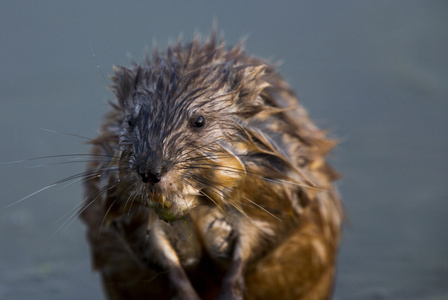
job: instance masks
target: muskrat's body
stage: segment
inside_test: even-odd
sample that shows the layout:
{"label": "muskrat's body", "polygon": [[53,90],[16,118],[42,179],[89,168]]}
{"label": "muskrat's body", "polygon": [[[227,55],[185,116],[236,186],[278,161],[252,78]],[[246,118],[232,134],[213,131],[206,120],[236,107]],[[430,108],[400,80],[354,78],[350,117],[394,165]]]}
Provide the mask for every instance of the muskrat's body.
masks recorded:
{"label": "muskrat's body", "polygon": [[228,49],[213,38],[203,44],[196,39],[186,47],[179,43],[162,54],[155,53],[152,60],[129,69],[118,67],[114,69],[114,89],[118,102],[107,115],[99,137],[93,141],[93,162],[89,164],[86,180],[86,199],[82,217],[87,225],[95,268],[101,272],[105,289],[110,299],[326,299],[331,296],[342,211],[332,183],[336,176],[324,158],[334,144],[325,138],[325,133],[314,126],[292,91],[271,66],[244,53],[240,47]]}

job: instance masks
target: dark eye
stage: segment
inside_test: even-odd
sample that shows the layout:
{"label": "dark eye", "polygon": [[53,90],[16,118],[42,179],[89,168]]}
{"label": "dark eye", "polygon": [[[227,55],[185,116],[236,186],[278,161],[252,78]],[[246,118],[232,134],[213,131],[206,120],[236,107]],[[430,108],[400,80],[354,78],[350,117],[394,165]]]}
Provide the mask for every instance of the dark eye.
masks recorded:
{"label": "dark eye", "polygon": [[205,118],[203,116],[199,116],[194,120],[193,124],[192,122],[193,127],[199,128],[204,126],[205,124]]}
{"label": "dark eye", "polygon": [[130,127],[134,127],[135,125],[134,120],[131,116],[128,120],[128,124]]}

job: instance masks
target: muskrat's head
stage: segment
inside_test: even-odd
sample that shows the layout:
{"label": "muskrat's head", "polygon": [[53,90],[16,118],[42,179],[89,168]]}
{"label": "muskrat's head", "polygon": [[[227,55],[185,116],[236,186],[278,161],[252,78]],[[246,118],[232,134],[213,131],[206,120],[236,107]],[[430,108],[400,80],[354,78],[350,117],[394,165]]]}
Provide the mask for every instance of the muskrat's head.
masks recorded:
{"label": "muskrat's head", "polygon": [[[197,39],[187,46],[176,45],[162,54],[156,53],[143,64],[134,64],[133,68],[114,67],[114,91],[119,103],[119,123],[116,130],[119,134],[118,165],[120,182],[124,184],[129,200],[142,202],[154,208],[160,218],[169,221],[179,219],[201,202],[208,202],[223,207],[230,204],[247,176],[247,169],[255,163],[248,157],[273,157],[276,148],[262,132],[275,130],[274,126],[266,126],[265,121],[281,110],[274,102],[263,96],[263,92],[269,85],[265,79],[265,75],[274,71],[260,60],[250,57],[243,52],[240,46],[228,50],[223,43],[217,44],[213,39],[201,44]],[[286,162],[280,167],[272,166],[272,172],[283,172]],[[279,165],[283,159],[273,158],[272,163]]]}

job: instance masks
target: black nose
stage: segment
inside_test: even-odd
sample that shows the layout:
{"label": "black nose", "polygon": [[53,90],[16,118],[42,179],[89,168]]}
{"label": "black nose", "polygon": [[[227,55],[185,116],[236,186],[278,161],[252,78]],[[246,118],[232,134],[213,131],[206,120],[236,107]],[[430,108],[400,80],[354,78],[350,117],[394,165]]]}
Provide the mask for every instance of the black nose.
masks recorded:
{"label": "black nose", "polygon": [[152,183],[156,183],[160,182],[161,176],[160,172],[154,172],[142,170],[140,170],[139,173],[143,182],[146,183],[150,182]]}

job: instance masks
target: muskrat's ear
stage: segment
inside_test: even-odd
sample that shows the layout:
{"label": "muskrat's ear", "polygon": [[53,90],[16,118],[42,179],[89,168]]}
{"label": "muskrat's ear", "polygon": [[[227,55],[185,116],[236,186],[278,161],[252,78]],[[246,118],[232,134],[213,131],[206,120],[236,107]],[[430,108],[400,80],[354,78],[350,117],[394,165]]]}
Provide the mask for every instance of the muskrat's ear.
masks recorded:
{"label": "muskrat's ear", "polygon": [[243,117],[247,118],[256,114],[263,110],[264,106],[264,102],[260,96],[263,90],[271,84],[267,83],[264,77],[267,66],[265,65],[248,65],[250,66],[245,66],[236,73],[233,82],[235,90],[238,94],[236,101],[236,105],[238,106],[238,113]]}
{"label": "muskrat's ear", "polygon": [[118,100],[121,106],[125,106],[133,91],[134,87],[135,75],[133,71],[127,68],[120,66],[114,65],[113,68],[114,75],[110,78],[114,83],[112,89]]}
{"label": "muskrat's ear", "polygon": [[267,67],[266,65],[257,65],[253,66],[247,66],[244,70],[244,74],[242,82],[244,87],[244,88],[249,89],[253,96],[258,95],[262,92],[261,91],[269,85],[264,79],[263,76],[265,75]]}

